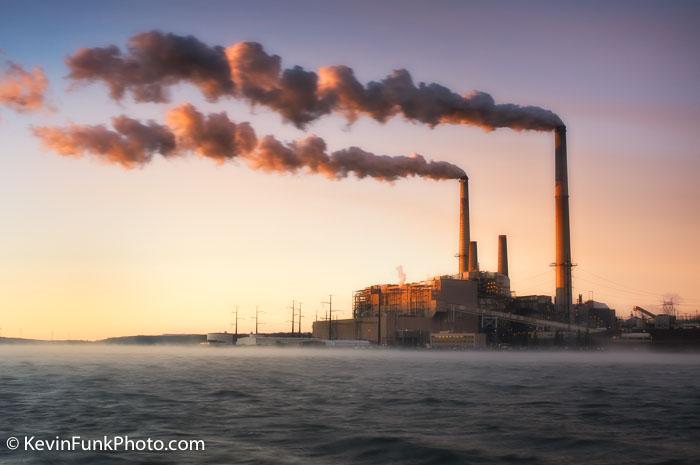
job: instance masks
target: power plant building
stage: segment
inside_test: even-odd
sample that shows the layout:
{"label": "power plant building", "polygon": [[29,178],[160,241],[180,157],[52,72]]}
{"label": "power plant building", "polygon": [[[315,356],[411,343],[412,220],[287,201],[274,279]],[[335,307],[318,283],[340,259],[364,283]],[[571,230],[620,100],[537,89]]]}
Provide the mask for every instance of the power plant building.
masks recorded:
{"label": "power plant building", "polygon": [[479,345],[481,337],[475,335],[489,331],[497,337],[503,326],[527,333],[528,329],[546,328],[558,331],[586,331],[590,327],[609,327],[612,310],[581,308],[577,315],[578,306],[572,306],[572,268],[570,236],[566,136],[566,128],[562,126],[555,129],[555,264],[556,290],[554,303],[550,296],[528,296],[516,297],[511,293],[508,262],[507,237],[503,235],[498,236],[498,272],[482,271],[479,266],[477,242],[473,240],[470,230],[468,177],[459,178],[459,220],[458,269],[456,274],[439,276],[422,282],[373,285],[354,292],[353,318],[342,320],[327,319],[313,323],[313,337],[324,339],[356,339],[391,345],[418,345],[434,343],[446,346],[465,344]]}
{"label": "power plant building", "polygon": [[[433,334],[450,332],[464,334],[478,334],[481,322],[478,312],[480,308],[505,310],[511,295],[508,274],[479,271],[476,242],[470,240],[469,217],[468,180],[465,176],[460,182],[459,272],[455,275],[438,276],[425,281],[410,283],[374,285],[354,292],[353,319],[316,321],[313,326],[314,337],[327,339],[355,339],[371,341],[383,344],[401,344],[408,345],[429,343]],[[499,255],[507,262],[507,254],[505,236],[499,239]],[[507,264],[498,266],[507,272]]]}

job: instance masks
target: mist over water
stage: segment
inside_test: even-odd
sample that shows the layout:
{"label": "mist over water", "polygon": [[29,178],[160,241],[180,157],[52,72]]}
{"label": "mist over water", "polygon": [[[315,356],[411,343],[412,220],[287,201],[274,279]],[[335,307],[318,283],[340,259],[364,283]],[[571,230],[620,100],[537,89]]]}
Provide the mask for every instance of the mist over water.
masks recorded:
{"label": "mist over water", "polygon": [[[700,454],[700,358],[697,354],[521,352],[416,352],[410,351],[179,347],[65,346],[0,346],[0,463],[129,464],[133,463],[254,464],[563,464],[692,464]],[[5,447],[6,437],[28,435],[46,439],[78,435],[90,439],[123,434],[134,438],[201,439],[207,444],[205,452],[10,452]]]}

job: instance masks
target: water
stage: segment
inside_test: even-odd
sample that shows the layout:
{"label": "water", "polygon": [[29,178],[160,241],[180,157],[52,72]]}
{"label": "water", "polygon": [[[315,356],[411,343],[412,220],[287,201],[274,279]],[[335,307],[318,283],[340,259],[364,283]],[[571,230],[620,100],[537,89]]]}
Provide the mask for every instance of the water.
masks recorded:
{"label": "water", "polygon": [[[0,463],[132,464],[137,463],[248,464],[621,464],[698,464],[700,459],[700,355],[571,353],[406,352],[366,350],[335,350],[210,348],[1,346],[0,351]],[[7,451],[5,438],[26,435],[44,439],[127,435],[132,438],[204,439],[206,451],[176,452]]]}

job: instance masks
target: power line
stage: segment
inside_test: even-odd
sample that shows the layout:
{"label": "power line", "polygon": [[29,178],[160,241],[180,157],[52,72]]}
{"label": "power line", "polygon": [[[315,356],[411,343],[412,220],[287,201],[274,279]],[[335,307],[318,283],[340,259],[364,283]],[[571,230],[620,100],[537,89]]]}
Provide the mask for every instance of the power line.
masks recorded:
{"label": "power line", "polygon": [[[605,285],[595,281],[576,275],[573,277],[577,280],[585,282],[598,288],[595,291],[596,294],[615,299],[619,299],[630,300],[634,299],[641,300],[646,300],[648,305],[660,306],[660,303],[649,303],[648,301],[653,299],[658,302],[662,302],[664,299],[662,295],[651,294],[639,294]],[[684,302],[676,302],[675,306],[683,306],[696,307],[700,305],[696,302],[692,301],[688,301]],[[601,287],[603,291],[600,290]]]}
{"label": "power line", "polygon": [[549,282],[549,278],[546,279],[548,280],[541,279],[534,283],[524,288],[519,289],[515,292],[519,292],[521,294],[528,290],[536,288],[541,286]]}
{"label": "power line", "polygon": [[[664,294],[647,291],[622,284],[588,270],[579,267],[579,271],[583,271],[585,273],[613,284],[618,287],[615,288],[611,287],[608,288],[624,292],[642,294],[654,297],[660,300],[663,300]],[[689,305],[691,306],[700,305],[700,301],[692,300],[688,300],[681,298],[682,302],[675,304],[678,305]]]}
{"label": "power line", "polygon": [[634,291],[608,285],[587,277],[576,274],[575,278],[589,283],[598,286],[622,293],[640,296],[647,297],[645,298],[653,297],[657,299],[661,299],[663,294],[657,294],[650,292],[638,291]]}
{"label": "power line", "polygon": [[622,291],[634,293],[646,294],[658,297],[662,295],[662,294],[652,292],[645,290],[637,289],[617,282],[610,279],[587,270],[579,267],[578,270],[602,280],[613,284]]}
{"label": "power line", "polygon": [[329,295],[329,300],[326,302],[322,302],[323,304],[327,304],[329,305],[328,316],[328,330],[329,340],[332,340],[332,311],[333,313],[332,306],[332,295]]}
{"label": "power line", "polygon": [[[593,293],[596,297],[608,300],[629,300],[633,298],[633,297],[618,294],[610,293],[604,291],[596,290],[594,291],[590,289],[583,289],[578,287],[574,287],[575,292],[579,294],[583,294],[587,292]],[[592,296],[590,300],[593,300]]]}
{"label": "power line", "polygon": [[542,276],[546,274],[549,275],[551,272],[551,270],[546,270],[546,271],[532,275],[531,275],[527,277],[518,279],[517,281],[519,282],[528,281],[535,278]]}

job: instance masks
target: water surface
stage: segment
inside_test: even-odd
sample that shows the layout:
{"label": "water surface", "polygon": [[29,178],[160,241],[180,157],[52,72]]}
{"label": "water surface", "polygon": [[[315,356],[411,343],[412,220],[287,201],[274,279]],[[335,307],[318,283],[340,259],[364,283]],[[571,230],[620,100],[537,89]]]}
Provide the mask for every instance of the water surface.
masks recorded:
{"label": "water surface", "polygon": [[[610,353],[407,352],[382,350],[314,350],[310,349],[129,347],[92,345],[82,347],[0,346],[0,463],[132,464],[139,463],[247,464],[621,464],[697,464],[700,450],[700,356],[693,354]],[[205,452],[43,452],[7,451],[5,438],[26,435],[48,439],[78,435],[86,439],[125,434],[133,438],[204,439]]]}

